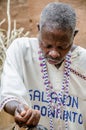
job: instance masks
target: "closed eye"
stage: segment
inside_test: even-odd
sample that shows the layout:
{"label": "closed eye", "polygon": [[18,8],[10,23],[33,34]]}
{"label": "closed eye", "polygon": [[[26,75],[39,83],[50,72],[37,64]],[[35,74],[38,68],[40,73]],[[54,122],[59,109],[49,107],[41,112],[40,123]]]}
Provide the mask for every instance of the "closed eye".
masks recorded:
{"label": "closed eye", "polygon": [[50,49],[51,47],[52,49],[52,45],[47,45],[46,48]]}
{"label": "closed eye", "polygon": [[63,47],[59,46],[58,49],[63,50],[65,50],[69,47]]}
{"label": "closed eye", "polygon": [[71,47],[71,45],[67,46],[59,46],[58,49],[63,50],[65,50]]}

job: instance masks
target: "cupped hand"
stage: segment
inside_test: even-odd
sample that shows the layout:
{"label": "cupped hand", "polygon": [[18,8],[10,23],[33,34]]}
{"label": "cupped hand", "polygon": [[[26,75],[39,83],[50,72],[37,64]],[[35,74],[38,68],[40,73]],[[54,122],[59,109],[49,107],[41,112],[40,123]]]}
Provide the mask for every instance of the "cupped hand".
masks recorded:
{"label": "cupped hand", "polygon": [[19,126],[20,127],[32,127],[36,126],[39,122],[40,118],[40,112],[37,110],[32,109],[27,106],[23,104],[19,104],[17,108],[15,110],[15,114],[14,115],[15,121]]}

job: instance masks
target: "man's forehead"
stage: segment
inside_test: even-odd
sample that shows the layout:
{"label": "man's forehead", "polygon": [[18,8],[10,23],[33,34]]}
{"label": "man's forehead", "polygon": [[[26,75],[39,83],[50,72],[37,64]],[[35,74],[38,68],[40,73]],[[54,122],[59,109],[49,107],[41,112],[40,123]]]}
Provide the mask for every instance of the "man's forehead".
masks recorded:
{"label": "man's forehead", "polygon": [[72,34],[68,31],[59,30],[58,28],[58,30],[56,29],[52,30],[45,30],[42,32],[40,32],[40,37],[41,39],[52,40],[58,40],[63,41],[64,40],[65,41],[71,38]]}

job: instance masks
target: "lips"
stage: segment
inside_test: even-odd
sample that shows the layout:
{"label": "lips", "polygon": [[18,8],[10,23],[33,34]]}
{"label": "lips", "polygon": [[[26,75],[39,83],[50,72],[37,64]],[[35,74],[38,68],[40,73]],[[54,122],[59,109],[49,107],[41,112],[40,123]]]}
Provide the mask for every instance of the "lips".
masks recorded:
{"label": "lips", "polygon": [[60,64],[61,62],[61,58],[60,60],[56,59],[55,60],[50,58],[47,58],[47,61],[51,64]]}

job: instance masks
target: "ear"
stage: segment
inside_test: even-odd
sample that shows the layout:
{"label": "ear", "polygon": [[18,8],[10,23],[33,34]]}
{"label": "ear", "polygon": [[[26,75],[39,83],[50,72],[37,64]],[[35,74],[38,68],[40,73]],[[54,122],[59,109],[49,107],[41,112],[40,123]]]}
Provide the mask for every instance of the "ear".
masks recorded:
{"label": "ear", "polygon": [[74,38],[76,35],[79,31],[77,28],[74,32]]}
{"label": "ear", "polygon": [[38,22],[37,25],[38,31],[40,31],[40,26]]}

